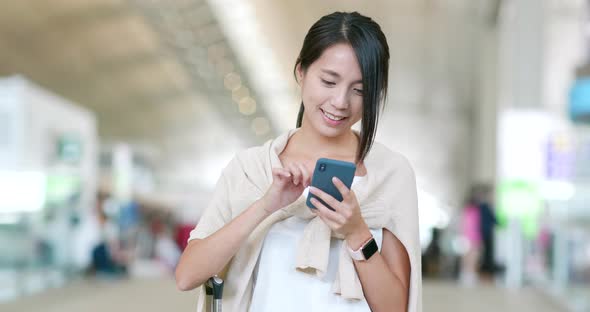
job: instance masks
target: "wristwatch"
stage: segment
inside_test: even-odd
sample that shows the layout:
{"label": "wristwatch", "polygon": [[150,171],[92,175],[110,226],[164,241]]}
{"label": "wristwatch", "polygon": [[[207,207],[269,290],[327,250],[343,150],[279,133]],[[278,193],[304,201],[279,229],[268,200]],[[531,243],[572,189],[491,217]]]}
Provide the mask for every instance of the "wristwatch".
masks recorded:
{"label": "wristwatch", "polygon": [[373,236],[371,236],[366,242],[362,244],[360,248],[357,250],[352,250],[348,245],[348,251],[352,259],[359,261],[365,261],[367,260],[374,254],[378,251],[378,246]]}

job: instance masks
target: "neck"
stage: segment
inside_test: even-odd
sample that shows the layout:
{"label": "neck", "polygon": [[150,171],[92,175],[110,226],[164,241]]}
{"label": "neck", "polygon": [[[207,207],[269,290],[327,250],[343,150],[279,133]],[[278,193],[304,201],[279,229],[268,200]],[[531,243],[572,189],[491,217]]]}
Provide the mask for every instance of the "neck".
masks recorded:
{"label": "neck", "polygon": [[337,156],[355,159],[359,142],[355,134],[352,129],[336,137],[329,137],[321,135],[317,131],[304,123],[294,136],[298,137],[296,141],[297,150],[302,152],[307,155],[312,155],[322,157]]}

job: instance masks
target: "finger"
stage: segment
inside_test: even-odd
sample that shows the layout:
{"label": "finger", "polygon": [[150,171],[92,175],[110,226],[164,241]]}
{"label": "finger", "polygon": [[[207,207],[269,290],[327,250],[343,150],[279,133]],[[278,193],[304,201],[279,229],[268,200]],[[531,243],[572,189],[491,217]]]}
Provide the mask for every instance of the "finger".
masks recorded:
{"label": "finger", "polygon": [[286,173],[288,173],[289,182],[292,182],[294,178],[294,172],[293,174],[292,169],[289,165],[285,165],[283,169]]}
{"label": "finger", "polygon": [[293,175],[293,182],[295,185],[299,185],[301,183],[302,179],[302,175],[301,171],[296,164],[292,163],[290,163],[289,166],[289,168],[291,172]]}
{"label": "finger", "polygon": [[350,191],[346,185],[338,178],[337,177],[333,177],[332,180],[333,183],[338,190],[341,194],[344,200],[345,200],[348,198]]}
{"label": "finger", "polygon": [[336,199],[329,194],[328,194],[324,192],[320,189],[313,186],[311,186],[309,190],[309,192],[318,197],[327,204],[331,207],[337,211],[341,210],[343,208],[340,208],[341,202]]}
{"label": "finger", "polygon": [[311,198],[311,203],[317,208],[318,214],[319,215],[324,217],[329,220],[338,224],[344,224],[346,220],[345,219],[341,214],[335,211],[331,210],[315,198]]}
{"label": "finger", "polygon": [[297,165],[299,168],[302,174],[302,182],[305,187],[307,187],[310,183],[310,175],[307,169],[303,164],[299,163],[297,163]]}
{"label": "finger", "polygon": [[287,169],[278,167],[274,167],[273,169],[272,167],[272,173],[278,175],[290,175],[289,171]]}
{"label": "finger", "polygon": [[283,168],[272,168],[272,172],[273,176],[280,178],[280,177],[289,178],[291,175],[289,171]]}
{"label": "finger", "polygon": [[291,174],[287,171],[281,168],[276,168],[274,169],[273,170],[273,181],[281,185],[286,185],[284,184],[290,183],[291,178]]}

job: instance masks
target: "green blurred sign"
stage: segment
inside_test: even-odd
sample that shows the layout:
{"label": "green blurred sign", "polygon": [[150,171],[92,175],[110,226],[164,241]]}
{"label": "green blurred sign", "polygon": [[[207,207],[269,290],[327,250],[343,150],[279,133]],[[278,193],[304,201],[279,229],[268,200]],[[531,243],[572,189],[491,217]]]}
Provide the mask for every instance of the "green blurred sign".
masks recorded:
{"label": "green blurred sign", "polygon": [[542,212],[543,202],[540,190],[540,183],[535,181],[515,179],[501,181],[499,185],[498,198],[497,218],[501,226],[506,226],[509,219],[517,219],[521,222],[523,232],[527,238],[532,238],[537,235],[539,226],[538,221],[539,217]]}
{"label": "green blurred sign", "polygon": [[48,204],[58,204],[67,201],[70,197],[81,189],[81,180],[80,176],[76,175],[66,174],[49,174],[47,177],[46,200]]}

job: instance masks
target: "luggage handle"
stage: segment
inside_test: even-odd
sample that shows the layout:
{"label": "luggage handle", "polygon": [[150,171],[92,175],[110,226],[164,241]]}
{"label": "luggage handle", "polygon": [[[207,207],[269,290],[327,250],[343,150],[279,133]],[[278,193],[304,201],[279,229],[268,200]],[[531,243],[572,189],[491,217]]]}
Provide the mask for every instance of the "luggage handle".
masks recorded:
{"label": "luggage handle", "polygon": [[222,312],[222,300],[224,281],[219,276],[215,275],[208,280],[205,284],[206,298],[206,306],[209,312]]}

